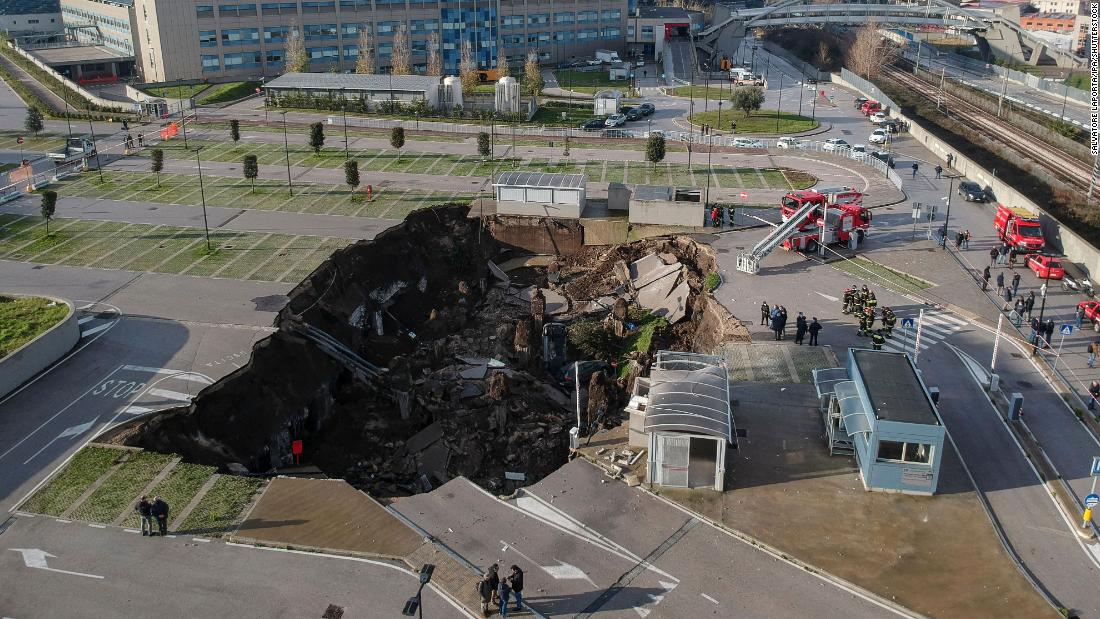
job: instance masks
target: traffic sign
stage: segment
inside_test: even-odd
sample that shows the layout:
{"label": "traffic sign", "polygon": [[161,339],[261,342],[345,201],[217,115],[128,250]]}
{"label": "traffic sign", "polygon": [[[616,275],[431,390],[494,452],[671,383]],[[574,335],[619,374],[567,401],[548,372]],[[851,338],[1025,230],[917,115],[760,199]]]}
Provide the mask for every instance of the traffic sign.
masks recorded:
{"label": "traffic sign", "polygon": [[748,197],[748,193],[746,192],[741,192],[740,194],[740,198],[743,200],[747,199]]}
{"label": "traffic sign", "polygon": [[1096,477],[1100,477],[1100,457],[1094,457],[1092,463],[1091,468],[1090,475]]}
{"label": "traffic sign", "polygon": [[914,320],[911,318],[904,318],[902,321],[902,329],[909,329],[913,328],[914,324]]}
{"label": "traffic sign", "polygon": [[1060,327],[1060,333],[1063,335],[1071,335],[1074,329],[1074,325],[1070,324],[1065,324]]}
{"label": "traffic sign", "polygon": [[24,138],[21,136],[17,138],[17,144],[21,144],[20,145],[24,143]]}
{"label": "traffic sign", "polygon": [[1100,495],[1094,494],[1088,494],[1084,499],[1084,503],[1085,507],[1091,509],[1097,506],[1100,502]]}

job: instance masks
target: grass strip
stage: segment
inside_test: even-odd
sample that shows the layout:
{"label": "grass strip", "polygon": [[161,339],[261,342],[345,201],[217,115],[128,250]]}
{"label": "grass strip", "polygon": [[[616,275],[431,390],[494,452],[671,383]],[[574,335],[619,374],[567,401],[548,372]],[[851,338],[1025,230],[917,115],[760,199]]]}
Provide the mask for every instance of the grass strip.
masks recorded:
{"label": "grass strip", "polygon": [[865,280],[872,279],[895,286],[904,290],[921,290],[929,288],[936,284],[920,278],[891,268],[863,257],[858,256],[853,258],[830,263],[835,268]]}
{"label": "grass strip", "polygon": [[234,528],[241,515],[263,483],[260,479],[227,475],[222,474],[182,524],[181,530],[190,533],[218,537]]}
{"label": "grass strip", "polygon": [[58,516],[67,510],[80,495],[113,465],[116,460],[127,452],[121,450],[96,446],[88,446],[78,452],[63,470],[46,485],[35,493],[20,509],[29,512]]}
{"label": "grass strip", "polygon": [[[193,499],[203,485],[216,471],[215,467],[180,462],[167,477],[154,487],[150,496],[160,496],[165,500],[172,510],[181,510]],[[123,526],[134,528],[140,524],[140,519],[137,513],[133,512],[126,519]]]}
{"label": "grass strip", "polygon": [[135,500],[141,491],[164,467],[171,459],[170,455],[142,451],[144,452],[131,452],[129,459],[71,514],[74,519],[94,522],[111,523],[125,507]]}
{"label": "grass strip", "polygon": [[57,324],[68,315],[68,305],[40,297],[10,297],[0,296],[0,358],[4,357],[37,337]]}

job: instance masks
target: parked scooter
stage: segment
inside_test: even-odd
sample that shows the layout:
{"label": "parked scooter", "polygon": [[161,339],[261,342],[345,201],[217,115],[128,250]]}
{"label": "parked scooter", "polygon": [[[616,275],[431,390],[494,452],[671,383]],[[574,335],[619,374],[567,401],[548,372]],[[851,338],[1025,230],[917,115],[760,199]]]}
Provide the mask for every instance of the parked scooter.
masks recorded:
{"label": "parked scooter", "polygon": [[1094,291],[1091,282],[1086,278],[1075,279],[1068,274],[1064,274],[1062,281],[1062,285],[1063,289],[1069,291],[1080,292],[1091,298],[1094,297]]}

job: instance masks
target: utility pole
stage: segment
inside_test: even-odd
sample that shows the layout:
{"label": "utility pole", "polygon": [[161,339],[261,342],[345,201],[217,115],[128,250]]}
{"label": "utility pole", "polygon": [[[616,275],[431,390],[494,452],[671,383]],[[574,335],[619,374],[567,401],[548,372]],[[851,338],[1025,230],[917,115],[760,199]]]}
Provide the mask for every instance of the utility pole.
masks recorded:
{"label": "utility pole", "polygon": [[346,114],[347,101],[346,94],[346,89],[341,89],[342,93],[342,113],[343,129],[345,145],[345,158],[346,160],[350,159]]}
{"label": "utility pole", "polygon": [[919,38],[916,43],[917,43],[916,48],[916,59],[914,71],[914,75],[917,75],[919,73],[919,69],[921,46],[920,48],[921,42]]}
{"label": "utility pole", "polygon": [[286,123],[286,111],[281,111],[284,137],[284,146],[286,158],[289,191],[291,196],[293,196],[293,189],[289,156],[289,150]]}
{"label": "utility pole", "polygon": [[1002,115],[1003,106],[1007,91],[1007,72],[1003,77],[1003,82],[1002,91],[999,99],[997,115],[999,117],[1003,116]]}
{"label": "utility pole", "polygon": [[943,238],[941,244],[941,248],[946,249],[946,242],[950,217],[951,203],[951,195],[953,191],[953,185],[954,177],[949,177],[949,190],[946,197],[947,207],[943,231]]}
{"label": "utility pole", "polygon": [[195,151],[198,170],[200,189],[201,202],[202,206],[204,223],[204,229],[207,252],[208,253],[212,252],[211,247],[207,214],[205,200],[204,188],[201,164],[201,158],[200,153],[203,147],[199,146]]}
{"label": "utility pole", "polygon": [[104,182],[102,174],[102,169],[99,157],[98,147],[96,145],[96,140],[95,136],[94,129],[91,119],[89,117],[89,127],[92,140],[92,145],[95,150],[95,154],[97,169],[99,180],[101,184]]}

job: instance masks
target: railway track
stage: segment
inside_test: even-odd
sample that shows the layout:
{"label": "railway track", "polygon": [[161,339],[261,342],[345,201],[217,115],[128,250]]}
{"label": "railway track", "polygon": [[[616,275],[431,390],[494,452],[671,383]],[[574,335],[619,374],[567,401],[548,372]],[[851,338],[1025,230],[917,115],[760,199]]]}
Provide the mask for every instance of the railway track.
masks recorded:
{"label": "railway track", "polygon": [[887,68],[885,76],[931,100],[941,98],[953,118],[1013,152],[1018,159],[1044,171],[1051,176],[1062,181],[1083,192],[1087,190],[1091,171],[1090,166],[1067,153],[1033,136],[1028,135],[1016,127],[950,93],[941,92],[939,88],[901,70]]}

